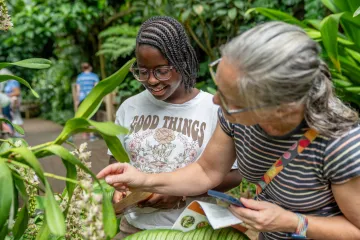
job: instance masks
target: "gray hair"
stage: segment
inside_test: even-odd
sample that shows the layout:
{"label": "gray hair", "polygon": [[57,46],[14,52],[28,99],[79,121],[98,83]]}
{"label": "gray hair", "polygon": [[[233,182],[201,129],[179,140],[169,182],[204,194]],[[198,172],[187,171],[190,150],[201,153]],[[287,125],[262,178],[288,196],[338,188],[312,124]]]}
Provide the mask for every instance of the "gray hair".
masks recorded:
{"label": "gray hair", "polygon": [[240,100],[250,106],[260,106],[267,105],[278,106],[291,103],[301,103],[305,105],[305,118],[309,127],[313,128],[323,135],[330,137],[337,137],[349,131],[359,120],[358,113],[347,106],[335,96],[328,66],[319,58],[320,46],[316,42],[309,38],[301,28],[286,23],[274,21],[259,25],[247,31],[230,42],[222,49],[222,55],[230,61],[241,72],[241,76],[237,80],[240,93]]}

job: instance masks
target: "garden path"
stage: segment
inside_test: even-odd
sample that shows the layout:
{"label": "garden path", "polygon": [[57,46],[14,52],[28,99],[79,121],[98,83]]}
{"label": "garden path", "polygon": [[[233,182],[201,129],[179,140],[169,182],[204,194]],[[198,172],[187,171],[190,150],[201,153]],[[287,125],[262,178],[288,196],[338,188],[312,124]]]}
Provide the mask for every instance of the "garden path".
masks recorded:
{"label": "garden path", "polygon": [[[24,119],[24,125],[25,135],[24,139],[32,146],[55,140],[62,130],[62,126],[50,121],[38,118],[34,118],[32,119]],[[105,143],[101,138],[93,142],[88,142],[88,150],[92,152],[91,160],[92,164],[91,170],[95,173],[99,172],[103,168],[108,164],[107,148]],[[64,167],[60,158],[54,156],[50,156],[39,160],[40,161],[45,171],[51,173],[63,176],[67,175]],[[65,186],[65,182],[54,179],[49,179],[50,182],[53,188],[54,192],[62,192]],[[77,134],[74,138],[74,143],[78,146],[82,143],[86,141],[82,138],[82,134]],[[62,145],[70,150],[72,148],[66,144]]]}

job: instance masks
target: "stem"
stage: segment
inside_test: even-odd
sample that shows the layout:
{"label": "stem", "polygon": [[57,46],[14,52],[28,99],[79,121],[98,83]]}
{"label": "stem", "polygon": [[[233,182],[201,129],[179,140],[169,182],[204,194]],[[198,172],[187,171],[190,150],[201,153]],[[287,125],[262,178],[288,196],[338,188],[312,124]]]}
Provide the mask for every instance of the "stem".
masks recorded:
{"label": "stem", "polygon": [[215,59],[213,55],[211,45],[209,39],[209,35],[206,24],[204,22],[201,16],[200,18],[200,22],[202,26],[204,31],[205,41],[210,54],[209,55],[209,56],[212,62],[213,61],[215,60]]}
{"label": "stem", "polygon": [[47,177],[48,177],[60,180],[71,182],[75,184],[79,184],[80,186],[80,183],[78,181],[64,177],[54,174],[50,173],[46,173],[45,171],[44,175]]}
{"label": "stem", "polygon": [[8,140],[0,139],[0,142],[6,142],[11,145],[11,146],[16,147],[15,145]]}
{"label": "stem", "polygon": [[75,149],[77,149],[77,147],[74,143],[67,141],[65,141],[65,143],[71,146]]}
{"label": "stem", "polygon": [[32,151],[45,147],[49,146],[55,143],[52,141],[50,142],[44,143],[30,148],[31,152]]}
{"label": "stem", "polygon": [[190,23],[186,22],[185,23],[186,28],[192,37],[202,50],[209,56],[212,54],[210,53],[209,53],[205,46],[202,44],[194,32],[189,25],[189,24]]}
{"label": "stem", "polygon": [[[75,184],[81,185],[80,182],[79,182],[75,180],[60,176],[55,174],[44,172],[44,176],[49,177],[60,180],[71,182]],[[15,161],[10,160],[6,161],[11,164],[19,166],[25,168],[29,169],[30,167],[26,165]]]}

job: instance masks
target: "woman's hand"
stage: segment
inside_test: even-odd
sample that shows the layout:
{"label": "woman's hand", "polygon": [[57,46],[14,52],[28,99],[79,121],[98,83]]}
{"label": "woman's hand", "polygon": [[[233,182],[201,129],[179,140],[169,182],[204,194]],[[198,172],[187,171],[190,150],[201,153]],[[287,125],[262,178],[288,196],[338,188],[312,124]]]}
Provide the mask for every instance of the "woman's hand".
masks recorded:
{"label": "woman's hand", "polygon": [[159,194],[154,193],[151,198],[137,205],[140,207],[151,207],[161,209],[178,209],[184,207],[186,202],[184,201],[182,201],[182,197],[176,196],[171,196],[167,195]]}
{"label": "woman's hand", "polygon": [[244,221],[247,228],[258,231],[263,232],[278,232],[276,231],[285,232],[295,232],[298,222],[298,218],[295,213],[286,210],[274,204],[262,201],[258,201],[251,199],[240,198],[241,202],[247,207],[245,208],[239,207],[232,205],[228,208],[235,216]]}
{"label": "woman's hand", "polygon": [[146,180],[146,174],[139,171],[132,166],[126,163],[115,163],[106,167],[97,174],[97,178],[104,178],[107,183],[113,186],[116,190],[124,192],[130,190],[135,191],[133,190],[141,191],[140,188],[145,184]]}
{"label": "woman's hand", "polygon": [[117,203],[119,202],[127,196],[127,193],[126,192],[122,192],[115,190],[114,194],[113,195],[113,200],[112,198],[113,203]]}

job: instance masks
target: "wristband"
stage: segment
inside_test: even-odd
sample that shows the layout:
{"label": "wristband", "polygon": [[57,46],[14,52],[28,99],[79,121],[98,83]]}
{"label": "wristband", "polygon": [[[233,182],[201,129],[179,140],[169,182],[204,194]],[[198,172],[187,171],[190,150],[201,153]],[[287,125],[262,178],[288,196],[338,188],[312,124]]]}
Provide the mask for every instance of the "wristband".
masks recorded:
{"label": "wristband", "polygon": [[289,234],[288,235],[293,239],[306,239],[306,234],[308,227],[308,221],[307,217],[301,214],[297,213],[294,213],[297,215],[298,219],[298,224],[295,233]]}

